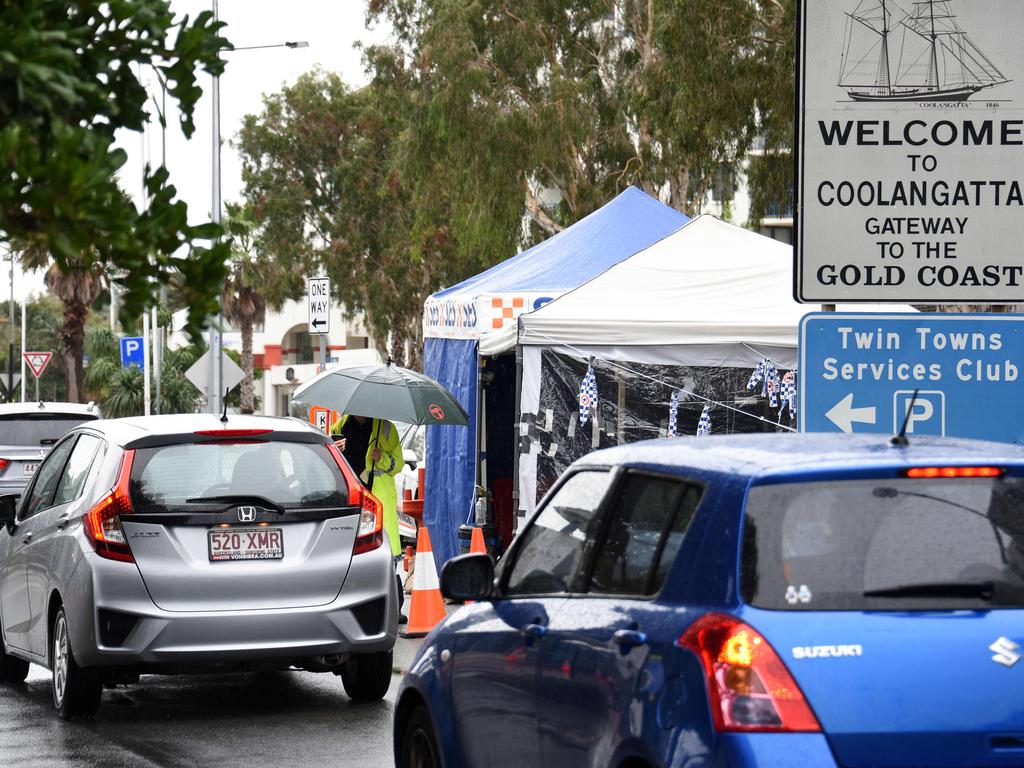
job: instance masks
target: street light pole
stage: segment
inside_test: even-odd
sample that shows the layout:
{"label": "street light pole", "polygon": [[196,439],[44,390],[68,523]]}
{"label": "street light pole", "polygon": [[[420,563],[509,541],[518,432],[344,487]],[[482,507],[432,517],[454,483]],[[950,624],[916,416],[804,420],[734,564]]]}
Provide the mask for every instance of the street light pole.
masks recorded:
{"label": "street light pole", "polygon": [[[209,349],[211,365],[209,378],[210,384],[208,407],[210,413],[217,414],[222,412],[222,400],[225,395],[223,384],[223,335],[222,314],[218,311],[212,322],[209,335],[210,341]],[[221,176],[220,86],[219,75],[213,74],[211,94],[213,115],[212,198],[211,220],[218,225],[222,223]],[[237,47],[231,50],[252,50],[274,48],[288,48],[292,49],[309,47],[308,41],[290,41],[278,44]],[[213,22],[219,21],[218,0],[212,0]],[[217,295],[218,307],[222,299],[223,284]]]}

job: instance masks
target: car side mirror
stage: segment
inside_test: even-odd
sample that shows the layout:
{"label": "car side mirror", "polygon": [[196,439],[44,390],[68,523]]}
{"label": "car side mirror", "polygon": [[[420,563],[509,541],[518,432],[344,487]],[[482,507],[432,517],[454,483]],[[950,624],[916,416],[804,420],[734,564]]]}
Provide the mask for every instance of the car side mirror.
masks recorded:
{"label": "car side mirror", "polygon": [[403,459],[404,463],[408,464],[414,469],[415,469],[419,461],[417,454],[412,450],[407,448],[403,450]]}
{"label": "car side mirror", "polygon": [[6,495],[0,495],[0,525],[11,528],[15,521],[18,502],[20,498],[20,494],[8,494]]}
{"label": "car side mirror", "polygon": [[440,591],[444,597],[461,602],[487,599],[492,595],[494,587],[494,565],[489,554],[472,553],[458,556],[446,562],[440,575]]}

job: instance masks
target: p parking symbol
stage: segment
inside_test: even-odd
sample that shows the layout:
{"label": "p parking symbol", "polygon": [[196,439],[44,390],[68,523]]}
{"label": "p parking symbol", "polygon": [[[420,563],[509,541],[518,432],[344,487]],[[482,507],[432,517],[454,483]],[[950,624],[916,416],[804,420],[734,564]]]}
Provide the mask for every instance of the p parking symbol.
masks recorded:
{"label": "p parking symbol", "polygon": [[906,435],[930,435],[941,436],[945,435],[945,394],[941,391],[919,391],[915,400],[913,390],[899,390],[894,393],[893,413],[894,417],[893,433],[897,434],[906,420]]}

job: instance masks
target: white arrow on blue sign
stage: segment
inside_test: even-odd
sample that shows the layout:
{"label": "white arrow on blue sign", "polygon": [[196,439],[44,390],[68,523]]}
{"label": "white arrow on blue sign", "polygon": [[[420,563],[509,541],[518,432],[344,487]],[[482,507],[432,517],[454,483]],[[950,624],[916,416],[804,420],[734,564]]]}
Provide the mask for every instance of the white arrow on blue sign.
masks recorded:
{"label": "white arrow on blue sign", "polygon": [[809,313],[800,325],[800,401],[801,431],[894,434],[907,421],[907,435],[944,435],[1018,443],[1024,442],[1024,408],[1021,404],[1024,387],[1024,315],[1000,314],[930,314]]}

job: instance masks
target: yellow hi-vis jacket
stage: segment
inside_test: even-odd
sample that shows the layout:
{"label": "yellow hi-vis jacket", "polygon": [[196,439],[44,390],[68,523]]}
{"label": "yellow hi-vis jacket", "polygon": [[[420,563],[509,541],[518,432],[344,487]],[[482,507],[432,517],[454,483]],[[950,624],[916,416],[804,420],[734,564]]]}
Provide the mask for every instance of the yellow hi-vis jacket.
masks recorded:
{"label": "yellow hi-vis jacket", "polygon": [[[373,494],[383,505],[383,524],[391,545],[393,555],[398,556],[401,551],[401,546],[397,514],[397,495],[394,477],[402,470],[403,456],[398,431],[392,423],[383,419],[372,419],[371,436],[368,444],[364,472],[360,479],[365,484],[370,487]],[[331,436],[338,436],[350,415],[344,413],[331,427]],[[371,459],[374,447],[380,448],[381,456],[376,462]]]}

